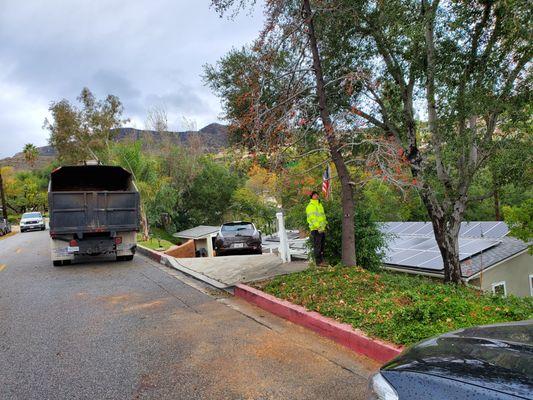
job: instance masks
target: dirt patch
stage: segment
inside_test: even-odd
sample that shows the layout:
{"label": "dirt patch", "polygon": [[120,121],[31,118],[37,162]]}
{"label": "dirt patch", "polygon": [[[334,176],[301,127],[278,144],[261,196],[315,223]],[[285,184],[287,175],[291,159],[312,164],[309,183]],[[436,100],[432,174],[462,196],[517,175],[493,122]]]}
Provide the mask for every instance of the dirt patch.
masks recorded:
{"label": "dirt patch", "polygon": [[101,296],[97,298],[97,300],[106,304],[113,305],[123,304],[127,302],[130,302],[134,300],[135,296],[130,293],[126,293],[128,294],[113,295],[109,296]]}
{"label": "dirt patch", "polygon": [[133,305],[135,306],[126,307],[122,310],[125,312],[138,311],[157,308],[160,307],[167,302],[166,299],[164,300],[157,300],[139,304]]}
{"label": "dirt patch", "polygon": [[[147,299],[137,294],[131,293],[125,293],[123,294],[119,294],[108,296],[102,296],[97,298],[96,301],[102,304],[107,308],[111,308],[121,313],[128,313],[143,312],[147,311],[152,312],[157,309],[161,308],[167,304],[173,299],[169,297],[154,299]],[[76,296],[81,299],[87,294],[80,292]]]}

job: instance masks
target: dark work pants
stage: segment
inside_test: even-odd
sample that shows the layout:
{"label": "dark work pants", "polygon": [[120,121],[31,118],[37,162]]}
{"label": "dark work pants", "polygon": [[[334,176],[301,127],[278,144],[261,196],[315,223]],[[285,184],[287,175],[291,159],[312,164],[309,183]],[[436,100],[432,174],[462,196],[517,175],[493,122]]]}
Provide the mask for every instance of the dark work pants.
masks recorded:
{"label": "dark work pants", "polygon": [[323,232],[319,232],[318,230],[315,230],[311,231],[311,237],[313,245],[314,256],[315,262],[317,265],[323,262],[324,260],[324,253],[325,233]]}

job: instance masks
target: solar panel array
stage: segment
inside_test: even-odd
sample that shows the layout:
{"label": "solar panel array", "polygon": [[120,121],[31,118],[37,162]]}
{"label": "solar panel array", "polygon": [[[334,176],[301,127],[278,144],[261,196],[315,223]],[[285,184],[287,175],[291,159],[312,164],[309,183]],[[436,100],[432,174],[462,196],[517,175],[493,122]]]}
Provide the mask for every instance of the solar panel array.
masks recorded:
{"label": "solar panel array", "polygon": [[[507,235],[509,229],[505,222],[499,221],[478,221],[476,222],[462,222],[459,234],[460,237],[489,238],[494,239],[498,239]],[[433,228],[431,222],[384,222],[382,226],[383,231],[400,235],[429,235],[433,236]]]}
{"label": "solar panel array", "polygon": [[[428,222],[388,222],[382,224],[382,231],[391,234],[385,256],[385,263],[395,265],[439,271],[443,269],[443,261],[437,244],[434,238],[432,224]],[[462,222],[459,236],[459,256],[462,261],[490,248],[498,244],[498,239],[506,235],[509,230],[505,222]]]}

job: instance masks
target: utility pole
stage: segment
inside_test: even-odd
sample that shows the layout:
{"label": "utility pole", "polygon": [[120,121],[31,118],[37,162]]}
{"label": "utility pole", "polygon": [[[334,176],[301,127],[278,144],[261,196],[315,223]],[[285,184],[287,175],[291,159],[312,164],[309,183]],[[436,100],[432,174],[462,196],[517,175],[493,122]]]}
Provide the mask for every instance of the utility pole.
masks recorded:
{"label": "utility pole", "polygon": [[5,197],[5,193],[4,191],[2,175],[0,169],[0,197],[2,204],[2,209],[3,217],[7,222],[8,217],[7,210],[7,205]]}

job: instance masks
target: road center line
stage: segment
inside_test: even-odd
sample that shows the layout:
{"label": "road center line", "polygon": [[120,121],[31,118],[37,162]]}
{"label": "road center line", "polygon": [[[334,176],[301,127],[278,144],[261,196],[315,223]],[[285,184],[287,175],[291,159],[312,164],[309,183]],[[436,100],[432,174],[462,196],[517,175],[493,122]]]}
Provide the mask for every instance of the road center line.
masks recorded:
{"label": "road center line", "polygon": [[4,264],[0,264],[0,272],[4,270],[6,267],[6,265]]}

